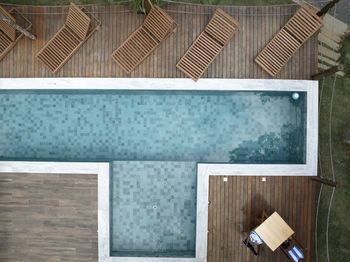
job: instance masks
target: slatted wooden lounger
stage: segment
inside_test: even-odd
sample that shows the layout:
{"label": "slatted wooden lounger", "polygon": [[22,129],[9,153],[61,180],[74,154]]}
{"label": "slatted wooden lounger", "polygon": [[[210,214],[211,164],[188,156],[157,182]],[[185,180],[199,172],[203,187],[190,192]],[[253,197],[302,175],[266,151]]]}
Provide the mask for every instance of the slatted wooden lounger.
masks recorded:
{"label": "slatted wooden lounger", "polygon": [[80,9],[75,4],[71,3],[65,23],[57,33],[53,37],[37,54],[37,58],[47,66],[54,73],[58,72],[62,67],[87,40],[98,29],[101,24],[93,15],[87,12],[84,8]]}
{"label": "slatted wooden lounger", "polygon": [[177,64],[177,68],[196,81],[200,78],[214,60],[228,43],[233,36],[239,26],[239,23],[221,9],[217,9],[205,29],[197,38],[191,46]]}
{"label": "slatted wooden lounger", "polygon": [[112,58],[125,72],[129,74],[151,54],[163,41],[175,31],[176,25],[175,21],[163,10],[157,6],[153,6],[145,19],[142,25],[125,40],[119,48],[112,53]]}
{"label": "slatted wooden lounger", "polygon": [[[23,34],[16,31],[17,30],[4,21],[3,22],[0,18],[0,62],[8,53],[18,42],[23,36]],[[2,15],[15,22],[16,22],[15,16],[19,16],[24,23],[26,24],[25,29],[28,30],[32,27],[32,23],[23,16],[18,10],[14,8],[9,11],[0,6],[0,15]]]}
{"label": "slatted wooden lounger", "polygon": [[322,27],[323,23],[322,18],[317,15],[317,10],[308,5],[303,5],[292,17],[282,29],[272,39],[258,55],[255,59],[255,62],[261,66],[264,70],[272,76],[274,76],[279,73],[282,68],[283,68],[298,49],[313,35]]}

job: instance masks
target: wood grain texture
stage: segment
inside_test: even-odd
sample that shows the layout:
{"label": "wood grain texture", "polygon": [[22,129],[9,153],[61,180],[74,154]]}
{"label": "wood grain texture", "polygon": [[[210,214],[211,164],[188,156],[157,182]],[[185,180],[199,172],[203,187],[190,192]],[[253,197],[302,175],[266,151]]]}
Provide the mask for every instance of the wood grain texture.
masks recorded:
{"label": "wood grain texture", "polygon": [[244,246],[242,242],[246,236],[242,232],[247,232],[251,229],[259,225],[259,219],[264,209],[268,216],[277,211],[295,232],[294,236],[301,244],[305,249],[306,261],[313,261],[313,250],[315,195],[315,186],[310,177],[267,177],[267,182],[262,182],[260,177],[229,177],[227,182],[223,182],[223,177],[217,176],[210,176],[209,194],[208,247],[208,262],[223,262],[258,261],[275,262],[289,261],[283,252],[279,250],[272,252],[267,246],[263,246],[259,257],[253,256],[251,252]]}
{"label": "wood grain texture", "polygon": [[0,173],[0,260],[9,262],[20,261],[41,261],[54,262],[58,261],[83,262],[96,262],[98,253],[97,238],[97,175],[63,174],[10,174]]}
{"label": "wood grain texture", "polygon": [[[0,63],[0,77],[128,77],[126,73],[112,60],[111,55],[113,51],[122,44],[125,39],[142,24],[145,16],[136,14],[126,5],[107,5],[105,6],[85,6],[87,10],[95,15],[102,23],[101,27],[77,52],[64,66],[57,74],[53,74],[35,58],[36,54],[64,23],[68,7],[17,7],[33,24],[33,33],[37,35],[36,41],[24,38],[16,46]],[[221,78],[270,78],[270,76],[254,62],[254,58],[296,11],[296,7],[292,6],[279,7],[261,6],[240,7],[236,6],[230,7],[225,6],[221,8],[240,23],[240,27],[232,40],[209,67],[202,77]],[[176,64],[207,24],[215,11],[215,6],[199,6],[172,4],[165,4],[161,6],[178,24],[176,32],[167,39],[129,75],[129,77],[186,77],[180,70],[176,68]],[[309,79],[316,71],[317,63],[317,37],[312,37],[297,52],[276,77],[288,79]]]}
{"label": "wood grain texture", "polygon": [[288,62],[302,45],[322,27],[323,23],[322,19],[316,15],[317,10],[307,5],[303,5],[288,21],[286,25],[277,33],[258,55],[255,59],[256,63],[258,64],[267,72],[272,76],[275,76]]}

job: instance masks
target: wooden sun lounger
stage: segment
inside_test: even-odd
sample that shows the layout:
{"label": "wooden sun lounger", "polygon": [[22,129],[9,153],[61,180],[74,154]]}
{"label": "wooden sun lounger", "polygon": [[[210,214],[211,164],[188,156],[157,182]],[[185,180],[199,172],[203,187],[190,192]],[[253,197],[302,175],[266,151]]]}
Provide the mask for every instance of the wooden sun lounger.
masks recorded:
{"label": "wooden sun lounger", "polygon": [[62,67],[78,50],[87,40],[98,29],[101,24],[93,15],[87,12],[84,8],[80,9],[75,4],[71,3],[65,23],[61,28],[43,48],[38,52],[37,57],[43,63],[54,73],[58,72]]}
{"label": "wooden sun lounger", "polygon": [[239,23],[221,9],[217,9],[206,27],[183,56],[177,64],[177,68],[196,81],[200,78],[210,65],[228,43],[233,36],[239,26]]}
{"label": "wooden sun lounger", "polygon": [[176,25],[175,21],[163,10],[157,6],[153,6],[145,19],[142,25],[125,40],[119,48],[112,53],[112,58],[125,72],[129,74],[151,54],[163,41],[175,31]]}
{"label": "wooden sun lounger", "polygon": [[322,18],[316,15],[317,10],[308,5],[303,5],[292,17],[282,29],[272,39],[258,55],[255,59],[255,62],[261,66],[264,70],[272,76],[278,74],[300,47],[313,35],[322,27],[323,23]]}
{"label": "wooden sun lounger", "polygon": [[[16,29],[0,19],[0,62],[17,43],[23,36],[23,34],[16,31]],[[14,8],[9,11],[0,6],[0,14],[10,19],[14,22],[16,22],[16,18],[15,17],[19,16],[25,23],[25,29],[28,30],[32,27],[32,23],[23,16],[18,10]]]}

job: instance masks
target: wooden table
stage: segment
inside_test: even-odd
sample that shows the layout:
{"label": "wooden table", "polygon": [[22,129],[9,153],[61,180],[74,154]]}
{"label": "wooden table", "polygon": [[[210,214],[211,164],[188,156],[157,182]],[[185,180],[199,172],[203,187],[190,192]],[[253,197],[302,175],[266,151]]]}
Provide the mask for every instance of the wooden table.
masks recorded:
{"label": "wooden table", "polygon": [[292,235],[294,234],[294,232],[289,226],[281,217],[277,212],[274,212],[271,216],[266,219],[263,223],[254,230],[272,251],[274,251],[286,240]]}

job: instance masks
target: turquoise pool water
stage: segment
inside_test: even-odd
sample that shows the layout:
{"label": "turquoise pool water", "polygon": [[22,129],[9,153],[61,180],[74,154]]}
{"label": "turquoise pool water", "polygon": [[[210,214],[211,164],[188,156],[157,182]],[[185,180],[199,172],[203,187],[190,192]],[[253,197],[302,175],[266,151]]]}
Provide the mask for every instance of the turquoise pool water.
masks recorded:
{"label": "turquoise pool water", "polygon": [[195,257],[196,197],[196,162],[230,163],[277,163],[300,164],[305,163],[306,141],[306,93],[299,93],[299,100],[292,100],[292,92],[269,92],[137,91],[0,91],[0,160],[102,161],[111,161],[110,198],[110,253],[114,256]]}
{"label": "turquoise pool water", "polygon": [[302,93],[298,101],[292,100],[290,92],[203,92],[197,91],[185,92],[143,91],[83,92],[57,92],[51,91],[7,92],[1,91],[0,96],[0,160],[39,160],[100,161],[127,160],[175,161],[257,163],[305,163],[305,138],[306,94]]}

